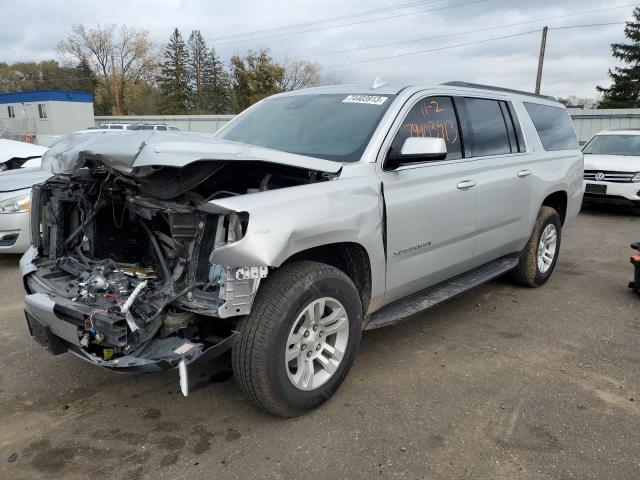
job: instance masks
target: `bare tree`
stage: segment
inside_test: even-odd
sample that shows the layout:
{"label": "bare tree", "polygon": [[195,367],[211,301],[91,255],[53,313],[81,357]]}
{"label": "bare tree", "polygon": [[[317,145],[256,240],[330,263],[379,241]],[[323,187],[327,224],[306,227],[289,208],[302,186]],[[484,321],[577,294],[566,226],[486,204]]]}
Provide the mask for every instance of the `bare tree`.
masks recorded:
{"label": "bare tree", "polygon": [[148,37],[148,32],[124,25],[118,27],[112,23],[105,26],[97,25],[92,28],[88,28],[83,25],[74,25],[65,40],[58,45],[58,52],[64,57],[70,57],[79,62],[83,61],[88,62],[96,73],[98,86],[98,93],[106,107],[117,115],[126,110],[126,101],[131,87],[142,81],[151,79],[158,64],[153,54],[153,46]]}
{"label": "bare tree", "polygon": [[279,86],[281,90],[288,91],[321,85],[320,68],[319,63],[311,62],[301,59],[284,59],[280,64],[284,69],[284,75]]}

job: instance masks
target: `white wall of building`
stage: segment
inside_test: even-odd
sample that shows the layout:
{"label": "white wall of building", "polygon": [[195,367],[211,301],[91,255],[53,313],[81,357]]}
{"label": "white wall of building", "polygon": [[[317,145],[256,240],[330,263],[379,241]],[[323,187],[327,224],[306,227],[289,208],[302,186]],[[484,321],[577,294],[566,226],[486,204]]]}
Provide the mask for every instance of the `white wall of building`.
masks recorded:
{"label": "white wall of building", "polygon": [[[94,122],[93,104],[88,102],[41,101],[43,102],[14,103],[0,104],[0,132],[5,129],[32,139],[36,143],[44,145],[61,135],[93,126]],[[41,118],[39,105],[42,105],[47,118]],[[9,117],[9,107],[13,108],[14,118]]]}
{"label": "white wall of building", "polygon": [[636,128],[640,129],[640,109],[567,109],[572,118],[580,144],[584,144],[600,131],[613,128]]}

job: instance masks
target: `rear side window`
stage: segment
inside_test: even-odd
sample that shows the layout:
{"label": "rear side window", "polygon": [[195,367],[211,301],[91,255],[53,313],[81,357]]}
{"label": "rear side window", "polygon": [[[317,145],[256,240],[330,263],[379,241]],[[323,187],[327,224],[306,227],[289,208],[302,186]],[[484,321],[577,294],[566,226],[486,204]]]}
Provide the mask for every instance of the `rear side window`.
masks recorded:
{"label": "rear side window", "polygon": [[409,111],[391,145],[391,151],[400,152],[405,140],[410,137],[427,137],[444,138],[447,148],[447,160],[462,158],[462,151],[457,118],[451,97],[429,97],[420,100]]}
{"label": "rear side window", "polygon": [[[512,142],[514,144],[513,152],[517,151],[515,133],[513,129],[513,124],[509,118],[509,129],[503,111],[502,102],[495,100],[475,98],[464,98],[464,111],[460,115],[466,119],[465,140],[467,155],[471,157],[507,154],[512,153]],[[506,108],[504,112],[508,114]]]}
{"label": "rear side window", "polygon": [[571,120],[566,110],[562,108],[539,104],[524,102],[525,107],[531,117],[545,150],[548,151],[569,150],[578,148],[578,144],[574,128]]}

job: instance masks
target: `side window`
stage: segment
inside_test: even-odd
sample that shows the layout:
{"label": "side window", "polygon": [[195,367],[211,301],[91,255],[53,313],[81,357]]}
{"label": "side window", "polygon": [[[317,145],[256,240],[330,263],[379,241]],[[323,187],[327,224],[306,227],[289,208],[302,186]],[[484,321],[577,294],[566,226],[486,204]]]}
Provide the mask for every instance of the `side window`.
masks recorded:
{"label": "side window", "polygon": [[15,111],[14,106],[7,106],[8,112],[8,118],[15,118]]}
{"label": "side window", "polygon": [[527,111],[531,117],[545,150],[548,151],[569,150],[578,148],[578,144],[575,131],[571,120],[565,108],[525,102],[524,104]]}
{"label": "side window", "polygon": [[44,104],[38,104],[39,118],[42,119],[47,119],[46,105]]}
{"label": "side window", "polygon": [[[466,126],[465,135],[465,144],[468,155],[473,157],[482,156],[507,154],[512,153],[511,143],[515,143],[513,151],[517,151],[515,132],[509,132],[503,112],[502,102],[495,100],[475,98],[464,98],[465,109],[461,114],[467,122],[462,122]],[[510,123],[512,129],[514,124]]]}
{"label": "side window", "polygon": [[165,126],[159,126],[158,125],[157,130],[162,131],[166,131],[167,129],[167,127]]}
{"label": "side window", "polygon": [[391,145],[392,151],[400,152],[404,141],[410,137],[435,137],[444,139],[447,147],[447,159],[458,159],[462,157],[461,142],[456,114],[451,97],[428,97],[421,100],[413,106],[406,116]]}

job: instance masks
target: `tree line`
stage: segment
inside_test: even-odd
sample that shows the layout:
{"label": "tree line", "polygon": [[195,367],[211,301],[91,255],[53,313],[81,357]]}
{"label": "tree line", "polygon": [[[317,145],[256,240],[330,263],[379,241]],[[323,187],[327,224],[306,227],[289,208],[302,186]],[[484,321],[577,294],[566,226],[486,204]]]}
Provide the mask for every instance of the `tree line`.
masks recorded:
{"label": "tree line", "polygon": [[173,30],[166,45],[160,50],[149,40],[148,31],[124,25],[111,25],[90,27],[74,24],[64,41],[58,44],[59,59],[39,62],[0,63],[0,93],[44,89],[87,91],[94,95],[94,111],[98,115],[191,114],[227,114],[238,113],[254,103],[272,94],[322,84],[318,63],[301,60],[275,60],[266,48],[232,56],[226,64],[213,47],[208,46],[200,30],[193,30],[186,39],[177,28]]}
{"label": "tree line", "polygon": [[[96,114],[111,115],[170,114],[217,114],[238,113],[259,100],[275,93],[323,84],[319,64],[303,60],[275,60],[266,48],[232,56],[227,64],[220,58],[213,47],[209,47],[200,31],[194,29],[186,39],[176,27],[171,34],[168,43],[159,51],[149,39],[147,31],[124,25],[112,25],[89,27],[74,25],[66,37],[58,46],[59,59],[39,62],[0,63],[0,92],[10,92],[43,89],[88,91],[94,94],[94,107]],[[640,108],[640,7],[635,7],[631,21],[627,22],[624,31],[629,43],[616,43],[611,46],[613,56],[622,64],[608,72],[612,82],[610,87],[595,87],[602,97],[595,108]],[[591,99],[579,99],[572,96],[560,100],[566,104],[585,103],[591,107]]]}

